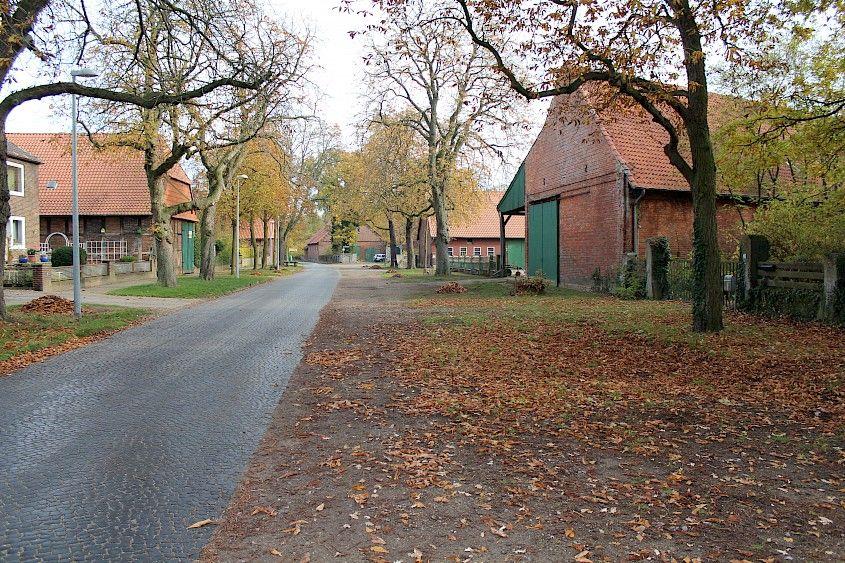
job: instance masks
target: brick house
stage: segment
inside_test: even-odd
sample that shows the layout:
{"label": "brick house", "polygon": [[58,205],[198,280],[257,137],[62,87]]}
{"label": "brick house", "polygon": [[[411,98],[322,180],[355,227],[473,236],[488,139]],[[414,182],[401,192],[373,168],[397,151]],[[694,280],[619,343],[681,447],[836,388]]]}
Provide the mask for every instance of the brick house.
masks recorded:
{"label": "brick house", "polygon": [[[687,258],[692,250],[692,199],[688,185],[662,151],[669,135],[637,107],[624,106],[598,112],[587,104],[582,95],[558,96],[553,100],[545,123],[499,206],[503,216],[526,214],[527,260],[529,273],[540,271],[547,277],[567,286],[587,288],[592,287],[594,274],[611,275],[618,270],[629,252],[644,257],[646,241],[653,236],[667,236],[673,256]],[[737,197],[720,192],[717,203],[719,242],[722,252],[728,256],[735,251],[743,222],[751,219],[753,207],[737,205]],[[712,105],[724,104],[725,98],[713,96]],[[710,113],[718,117],[720,107]]]}
{"label": "brick house", "polygon": [[[371,261],[374,255],[378,253],[386,253],[387,244],[378,234],[366,225],[362,225],[357,228],[358,235],[355,250],[359,260],[366,261]],[[319,257],[330,252],[332,244],[331,241],[331,225],[326,225],[316,231],[307,241],[305,247],[305,260],[312,261],[318,261]]]}
{"label": "brick house", "polygon": [[7,164],[10,200],[10,215],[7,225],[6,259],[12,259],[21,254],[25,254],[28,249],[39,250],[39,199],[38,178],[40,161],[37,157],[11,142],[7,142]]}
{"label": "brick house", "polygon": [[[520,268],[524,267],[524,217],[515,216],[505,225],[504,236],[500,236],[500,221],[497,205],[506,192],[490,190],[483,192],[481,207],[471,220],[465,221],[449,226],[450,237],[447,247],[448,255],[457,257],[466,256],[472,257],[501,255],[501,241],[504,237],[508,264]],[[436,235],[436,224],[433,216],[420,220],[416,243],[419,263],[429,267],[434,264],[436,251],[433,240]]]}
{"label": "brick house", "polygon": [[[260,219],[255,219],[252,226],[257,248],[257,263],[260,264],[262,255],[264,250],[264,222]],[[267,242],[268,254],[267,264],[271,264],[274,256],[276,243],[275,239],[276,225],[275,219],[269,219],[267,222],[268,238]],[[251,247],[252,241],[250,226],[248,221],[242,221],[240,225],[240,237],[241,245]],[[242,256],[244,255],[242,250]]]}
{"label": "brick house", "polygon": [[[143,161],[143,152],[129,148],[113,146],[101,149],[93,145],[85,135],[78,138],[78,164],[80,239],[85,245],[91,262],[115,260],[126,254],[147,258],[153,247],[151,228],[151,207]],[[66,245],[71,236],[71,175],[70,134],[8,133],[8,139],[40,160],[37,182],[40,218],[37,239],[46,250]],[[188,212],[174,216],[171,225],[174,236],[174,258],[186,274],[194,270],[194,246],[196,213]],[[191,200],[191,180],[178,164],[167,174],[164,201],[168,205]]]}

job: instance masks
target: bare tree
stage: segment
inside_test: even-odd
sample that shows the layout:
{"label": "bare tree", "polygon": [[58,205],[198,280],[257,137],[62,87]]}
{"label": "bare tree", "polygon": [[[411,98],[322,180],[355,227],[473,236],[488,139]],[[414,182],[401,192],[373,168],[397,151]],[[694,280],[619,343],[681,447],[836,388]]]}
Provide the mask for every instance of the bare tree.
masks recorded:
{"label": "bare tree", "polygon": [[475,151],[501,152],[502,146],[493,141],[493,129],[511,125],[509,112],[514,100],[511,92],[498,78],[493,69],[494,60],[487,51],[469,41],[456,22],[429,10],[424,2],[402,2],[392,12],[383,29],[385,40],[384,45],[371,44],[367,58],[370,89],[373,93],[370,101],[379,119],[401,113],[400,123],[416,132],[426,147],[426,172],[431,194],[431,204],[436,223],[436,271],[438,275],[449,275],[450,269],[446,250],[449,237],[447,190],[451,175],[463,158]]}

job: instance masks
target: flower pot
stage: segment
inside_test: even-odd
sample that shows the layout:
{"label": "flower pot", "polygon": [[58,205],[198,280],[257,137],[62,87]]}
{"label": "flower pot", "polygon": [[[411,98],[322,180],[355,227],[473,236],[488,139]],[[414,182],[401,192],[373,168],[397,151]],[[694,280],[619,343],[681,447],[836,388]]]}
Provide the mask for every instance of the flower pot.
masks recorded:
{"label": "flower pot", "polygon": [[40,256],[40,262],[45,263],[46,263],[50,261],[50,258],[45,254]]}
{"label": "flower pot", "polygon": [[20,257],[18,259],[19,263],[24,264],[28,262],[28,260],[27,256],[18,256]]}
{"label": "flower pot", "polygon": [[37,261],[37,256],[33,254],[32,255],[28,255],[28,262],[33,263]]}

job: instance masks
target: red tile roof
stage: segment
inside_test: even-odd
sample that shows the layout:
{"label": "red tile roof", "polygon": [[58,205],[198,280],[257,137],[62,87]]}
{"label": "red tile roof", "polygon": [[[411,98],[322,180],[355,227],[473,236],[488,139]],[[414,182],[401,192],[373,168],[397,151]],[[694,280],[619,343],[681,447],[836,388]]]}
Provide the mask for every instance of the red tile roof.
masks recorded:
{"label": "red tile roof", "polygon": [[[383,239],[369,227],[365,225],[358,226],[358,242],[383,242]],[[322,227],[311,236],[306,243],[306,245],[317,244],[322,241],[326,241],[330,240],[331,225],[327,225]]]}
{"label": "red tile roof", "polygon": [[[240,236],[242,240],[250,240],[250,233],[249,222],[242,219],[240,226]],[[263,240],[264,226],[263,220],[255,219],[254,224],[254,229],[257,240]],[[275,228],[275,220],[270,218],[268,227],[269,237],[271,239],[275,238],[274,234]]]}
{"label": "red tile roof", "polygon": [[[482,204],[476,215],[471,220],[449,225],[449,233],[451,238],[500,238],[500,226],[497,206],[505,191],[488,190],[483,192],[482,198]],[[508,239],[520,239],[525,237],[525,216],[515,215],[510,218],[505,228],[505,234]],[[428,223],[432,238],[436,233],[436,226],[434,217],[430,217]]]}
{"label": "red tile roof", "polygon": [[[143,164],[143,152],[126,147],[111,147],[101,150],[95,147],[86,136],[80,135],[78,139],[78,160],[79,206],[81,215],[149,215],[151,211],[150,199]],[[70,134],[7,133],[8,139],[40,160],[39,173],[39,207],[41,215],[69,215],[71,211],[71,181]],[[170,180],[165,195],[165,204],[171,204],[191,200],[190,180],[178,163],[169,173]],[[194,212],[188,212],[176,217],[196,221]],[[47,182],[58,181],[58,187],[51,189],[46,188]]]}
{"label": "red tile roof", "polygon": [[306,243],[306,245],[317,244],[325,239],[329,234],[330,230],[330,226],[324,226],[319,229],[310,237]]}
{"label": "red tile roof", "polygon": [[[689,191],[688,184],[681,174],[670,162],[663,149],[668,140],[668,134],[663,127],[654,122],[642,107],[632,102],[618,101],[598,110],[597,121],[600,130],[621,163],[628,167],[630,180],[637,187],[678,191]],[[720,125],[725,124],[733,113],[739,108],[739,100],[711,92],[709,96],[709,107],[708,118],[712,131],[716,131]],[[591,96],[589,92],[572,94],[572,103],[596,107],[588,101]],[[683,137],[680,145],[682,154],[689,154],[688,144]],[[570,103],[565,96],[559,96],[553,105]],[[683,124],[678,124],[679,132],[684,136]],[[666,113],[671,116],[673,111],[667,107]],[[585,115],[584,119],[592,119]]]}

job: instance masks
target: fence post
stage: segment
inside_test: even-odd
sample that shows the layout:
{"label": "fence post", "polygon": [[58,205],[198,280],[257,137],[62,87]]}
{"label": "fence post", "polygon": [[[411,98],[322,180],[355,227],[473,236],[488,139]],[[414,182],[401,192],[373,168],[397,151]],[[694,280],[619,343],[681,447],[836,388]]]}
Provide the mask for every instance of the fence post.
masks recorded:
{"label": "fence post", "polygon": [[646,251],[646,297],[649,299],[662,300],[668,296],[668,269],[670,257],[669,248],[669,243],[667,237],[654,237],[647,240]]}
{"label": "fence post", "polygon": [[51,265],[48,263],[37,263],[33,265],[33,290],[38,291],[47,292],[51,292],[52,273]]}
{"label": "fence post", "polygon": [[845,254],[836,253],[826,256],[822,261],[824,276],[823,294],[818,317],[822,320],[845,325]]}
{"label": "fence post", "polygon": [[759,263],[769,259],[770,246],[768,241],[765,237],[758,235],[747,235],[742,238],[741,245],[741,255],[744,271],[744,288],[742,288],[744,300],[749,301],[751,289],[755,288],[759,283],[757,272]]}

